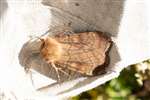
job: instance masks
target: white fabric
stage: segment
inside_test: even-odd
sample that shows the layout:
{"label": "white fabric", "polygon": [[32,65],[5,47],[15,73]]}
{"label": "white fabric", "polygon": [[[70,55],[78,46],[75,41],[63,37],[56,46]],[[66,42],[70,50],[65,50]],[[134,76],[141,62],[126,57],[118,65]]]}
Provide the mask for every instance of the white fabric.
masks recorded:
{"label": "white fabric", "polygon": [[[18,55],[24,43],[28,41],[30,35],[41,35],[51,27],[63,24],[68,23],[72,20],[72,27],[74,31],[98,30],[108,32],[112,35],[115,44],[112,49],[110,53],[110,58],[111,60],[109,68],[110,71],[104,75],[102,75],[95,77],[85,78],[87,77],[82,77],[72,81],[66,82],[62,84],[57,84],[48,88],[44,91],[42,91],[43,95],[51,97],[56,96],[62,98],[76,95],[84,91],[91,89],[112,79],[118,76],[120,71],[126,66],[137,63],[150,58],[150,17],[149,13],[150,7],[148,0],[111,0],[73,0],[42,0],[43,4],[38,0],[24,0],[20,1],[16,0],[1,0],[0,3],[1,8],[0,17],[1,24],[0,25],[0,81],[1,79],[0,86],[6,89],[11,90],[16,93],[17,97],[26,97],[26,95],[32,94],[36,93],[35,88],[40,87],[47,84],[53,83],[53,80],[50,79],[39,74],[34,74],[33,77],[35,83],[40,83],[35,85],[37,87],[32,87],[31,81],[28,75],[24,71],[20,64],[19,65]],[[41,81],[42,78],[45,81]]]}

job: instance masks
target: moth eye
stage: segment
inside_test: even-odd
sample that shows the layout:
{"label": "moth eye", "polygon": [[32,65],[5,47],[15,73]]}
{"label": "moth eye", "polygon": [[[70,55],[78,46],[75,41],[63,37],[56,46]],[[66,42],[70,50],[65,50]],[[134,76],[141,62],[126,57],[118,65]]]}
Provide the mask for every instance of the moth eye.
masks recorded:
{"label": "moth eye", "polygon": [[45,58],[45,61],[49,61],[49,59],[47,58]]}
{"label": "moth eye", "polygon": [[44,41],[41,45],[41,49],[45,46],[45,42]]}
{"label": "moth eye", "polygon": [[65,34],[69,37],[70,37],[70,34]]}

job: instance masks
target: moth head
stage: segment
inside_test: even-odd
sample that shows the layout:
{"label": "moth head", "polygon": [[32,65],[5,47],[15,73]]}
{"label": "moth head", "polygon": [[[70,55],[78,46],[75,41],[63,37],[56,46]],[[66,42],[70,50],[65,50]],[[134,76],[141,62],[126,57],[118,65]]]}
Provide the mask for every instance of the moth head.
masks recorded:
{"label": "moth head", "polygon": [[57,41],[54,39],[50,37],[46,37],[45,39],[40,39],[42,43],[41,45],[40,52],[41,55],[46,62],[49,63],[57,61],[61,58],[62,52],[61,44]]}

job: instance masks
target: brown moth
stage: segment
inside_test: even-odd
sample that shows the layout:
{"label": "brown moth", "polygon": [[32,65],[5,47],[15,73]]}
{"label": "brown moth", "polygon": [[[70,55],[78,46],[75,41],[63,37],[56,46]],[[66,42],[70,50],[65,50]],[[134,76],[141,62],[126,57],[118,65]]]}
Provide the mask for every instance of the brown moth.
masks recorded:
{"label": "brown moth", "polygon": [[65,73],[62,69],[62,68],[66,68],[73,71],[78,72],[85,75],[89,75],[89,76],[93,75],[93,70],[99,66],[104,64],[105,63],[106,53],[108,50],[112,42],[111,42],[110,38],[106,37],[103,33],[99,32],[86,32],[82,33],[64,34],[58,34],[52,37],[47,36],[45,39],[41,38],[42,44],[40,49],[40,53],[42,57],[47,63],[51,64],[52,67],[55,68],[56,71],[58,75],[58,78],[60,78],[58,72],[60,71],[64,73]]}

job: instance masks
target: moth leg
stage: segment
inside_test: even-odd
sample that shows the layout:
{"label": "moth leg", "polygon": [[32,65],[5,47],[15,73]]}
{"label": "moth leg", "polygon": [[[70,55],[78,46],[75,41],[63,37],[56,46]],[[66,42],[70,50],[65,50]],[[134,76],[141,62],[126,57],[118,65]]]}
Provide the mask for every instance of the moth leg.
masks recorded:
{"label": "moth leg", "polygon": [[59,68],[57,69],[66,75],[69,76],[69,74],[61,69],[62,68]]}
{"label": "moth leg", "polygon": [[[66,75],[69,76],[69,73],[66,72],[61,69],[63,68],[59,68],[57,69]],[[60,66],[62,65],[58,64],[56,65]]]}
{"label": "moth leg", "polygon": [[56,70],[58,81],[60,81],[59,68],[57,68],[53,62],[51,64],[54,69]]}

